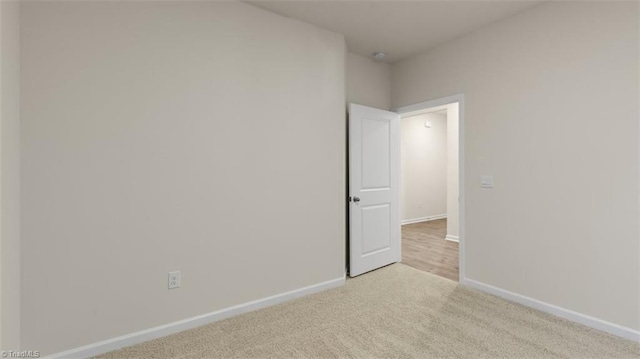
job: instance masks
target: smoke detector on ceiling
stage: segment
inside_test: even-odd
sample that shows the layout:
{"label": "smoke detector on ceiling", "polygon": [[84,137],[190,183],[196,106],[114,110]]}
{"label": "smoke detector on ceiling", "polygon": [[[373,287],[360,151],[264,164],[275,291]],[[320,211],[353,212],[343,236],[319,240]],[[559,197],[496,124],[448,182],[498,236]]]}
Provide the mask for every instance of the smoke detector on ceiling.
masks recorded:
{"label": "smoke detector on ceiling", "polygon": [[377,51],[372,54],[373,59],[377,61],[382,61],[386,56],[386,52],[382,51]]}

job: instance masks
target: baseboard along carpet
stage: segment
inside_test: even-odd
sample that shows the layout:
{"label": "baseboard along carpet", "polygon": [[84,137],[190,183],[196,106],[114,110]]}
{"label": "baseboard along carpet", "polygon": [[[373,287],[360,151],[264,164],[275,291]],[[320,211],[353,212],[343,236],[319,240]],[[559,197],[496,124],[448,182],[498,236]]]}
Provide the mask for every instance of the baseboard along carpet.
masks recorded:
{"label": "baseboard along carpet", "polygon": [[131,358],[425,358],[640,358],[640,344],[623,339],[462,286],[455,282],[400,264],[395,264],[348,280],[345,286],[306,297],[109,353],[96,357],[103,359]]}

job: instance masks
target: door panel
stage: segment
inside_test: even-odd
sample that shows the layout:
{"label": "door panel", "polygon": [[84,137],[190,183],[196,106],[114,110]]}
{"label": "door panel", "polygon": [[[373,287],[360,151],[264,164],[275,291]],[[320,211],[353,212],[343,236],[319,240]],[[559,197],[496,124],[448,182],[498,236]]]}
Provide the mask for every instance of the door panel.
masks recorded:
{"label": "door panel", "polygon": [[390,142],[389,138],[390,134],[390,125],[388,121],[381,121],[378,119],[362,118],[362,132],[368,135],[362,137],[362,189],[376,189],[381,188],[388,189],[390,184],[389,171]]}
{"label": "door panel", "polygon": [[383,250],[389,250],[391,244],[390,237],[391,239],[390,228],[390,205],[388,203],[372,206],[360,206],[362,214],[362,226],[363,238],[368,239],[363,242],[363,251],[362,256],[367,256]]}
{"label": "door panel", "polygon": [[351,200],[349,207],[350,215],[350,239],[349,246],[350,264],[349,273],[352,277],[401,260],[399,196],[399,114],[354,104],[349,105],[349,193]]}

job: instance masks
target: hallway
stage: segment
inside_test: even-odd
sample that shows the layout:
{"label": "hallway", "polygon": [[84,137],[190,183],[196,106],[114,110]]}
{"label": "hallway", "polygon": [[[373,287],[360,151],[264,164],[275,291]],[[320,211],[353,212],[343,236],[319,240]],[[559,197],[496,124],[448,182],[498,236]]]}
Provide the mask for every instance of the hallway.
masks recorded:
{"label": "hallway", "polygon": [[404,225],[402,227],[402,263],[410,266],[457,282],[459,280],[458,273],[459,260],[458,259],[458,243],[445,240],[447,224],[447,219],[436,220]]}

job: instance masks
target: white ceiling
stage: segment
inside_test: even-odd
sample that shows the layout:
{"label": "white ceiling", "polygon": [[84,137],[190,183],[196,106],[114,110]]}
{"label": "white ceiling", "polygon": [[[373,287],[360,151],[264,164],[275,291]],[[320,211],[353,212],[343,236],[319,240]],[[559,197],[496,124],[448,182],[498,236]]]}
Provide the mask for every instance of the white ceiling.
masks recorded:
{"label": "white ceiling", "polygon": [[291,1],[247,0],[248,3],[273,12],[309,23],[345,35],[348,48],[350,52],[370,57],[374,51],[382,50],[387,52],[386,62],[392,63],[417,53],[423,52],[437,45],[461,36],[496,21],[506,18],[540,4],[545,1],[457,1],[453,0],[443,1],[422,0],[406,1],[393,0],[379,1],[347,0],[338,1],[304,0]]}

